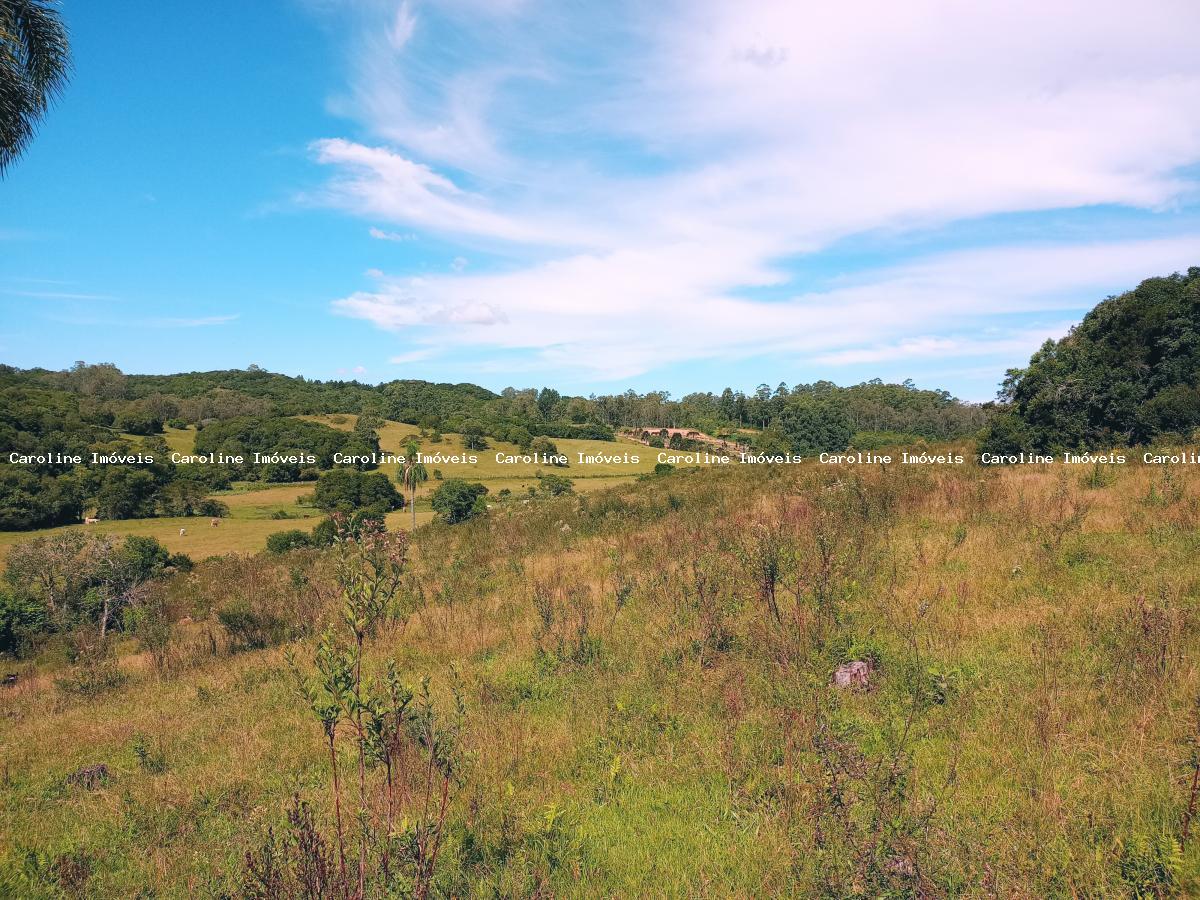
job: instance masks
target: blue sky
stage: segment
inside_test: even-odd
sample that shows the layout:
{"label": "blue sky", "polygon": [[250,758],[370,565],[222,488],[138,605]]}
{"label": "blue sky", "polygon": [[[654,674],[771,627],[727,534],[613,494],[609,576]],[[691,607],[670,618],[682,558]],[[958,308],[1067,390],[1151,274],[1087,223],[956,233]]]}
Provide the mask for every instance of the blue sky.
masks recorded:
{"label": "blue sky", "polygon": [[26,156],[0,182],[0,360],[24,367],[110,361],[133,373],[258,366],[314,378],[469,380],[493,388],[550,384],[574,392],[667,389],[673,393],[766,383],[904,378],[980,401],[1047,336],[1059,336],[1095,302],[1146,277],[1200,264],[1200,58],[1193,46],[1200,10],[1193,0],[998,1],[690,2],[587,4],[530,0],[259,0],[253,3],[66,3],[77,72]]}

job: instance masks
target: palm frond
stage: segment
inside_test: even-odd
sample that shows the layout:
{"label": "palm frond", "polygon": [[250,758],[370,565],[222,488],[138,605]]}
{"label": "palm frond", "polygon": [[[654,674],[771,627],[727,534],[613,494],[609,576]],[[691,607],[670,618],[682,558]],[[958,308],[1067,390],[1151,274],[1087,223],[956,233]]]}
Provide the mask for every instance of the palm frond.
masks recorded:
{"label": "palm frond", "polygon": [[51,101],[60,94],[71,71],[69,40],[55,0],[0,0],[0,174],[4,173],[31,142],[39,122]]}

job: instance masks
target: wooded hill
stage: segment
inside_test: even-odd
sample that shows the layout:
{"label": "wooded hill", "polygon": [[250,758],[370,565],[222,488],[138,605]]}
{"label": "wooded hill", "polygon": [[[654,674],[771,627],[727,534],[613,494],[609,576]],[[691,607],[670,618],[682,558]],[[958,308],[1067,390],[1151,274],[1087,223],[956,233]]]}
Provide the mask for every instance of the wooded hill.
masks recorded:
{"label": "wooded hill", "polygon": [[[632,425],[688,427],[719,435],[735,434],[758,450],[807,452],[968,437],[980,429],[987,414],[942,392],[874,381],[847,388],[827,382],[769,389],[764,384],[752,396],[726,388],[721,394],[693,393],[676,402],[665,392],[582,397],[564,395],[552,388],[494,391],[470,384],[441,384],[405,379],[372,386],[354,381],[323,382],[271,373],[258,368],[170,375],[127,375],[111,364],[80,363],[65,371],[0,369],[0,530],[21,530],[77,522],[93,506],[104,519],[211,513],[202,503],[207,492],[228,487],[231,479],[283,482],[314,479],[331,467],[334,452],[366,454],[379,449],[377,430],[387,420],[414,423],[434,442],[441,432],[461,433],[470,449],[486,449],[488,437],[529,449],[537,438],[615,440],[615,427]],[[195,429],[194,448],[200,452],[310,454],[311,463],[247,463],[237,468],[171,464],[163,429]],[[143,449],[155,454],[155,462],[133,466],[91,466],[91,453],[130,454]],[[295,417],[322,414],[356,415],[355,428],[349,432]],[[51,455],[42,461],[10,466],[11,453]],[[64,455],[83,457],[81,464],[62,460]]]}
{"label": "wooded hill", "polygon": [[1063,340],[1048,340],[1023,369],[1009,369],[999,397],[1008,407],[985,434],[982,449],[1003,454],[1028,450],[1090,449],[1167,440],[1187,442],[1200,424],[1200,267],[1190,267],[1187,273],[1147,279],[1134,289],[1099,303]]}

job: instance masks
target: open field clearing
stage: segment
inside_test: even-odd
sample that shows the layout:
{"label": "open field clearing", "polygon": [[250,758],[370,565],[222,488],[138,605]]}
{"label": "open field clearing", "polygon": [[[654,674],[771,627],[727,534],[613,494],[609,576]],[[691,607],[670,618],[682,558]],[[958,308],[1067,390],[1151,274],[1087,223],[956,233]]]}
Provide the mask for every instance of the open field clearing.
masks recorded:
{"label": "open field clearing", "polygon": [[[74,525],[24,532],[0,532],[0,568],[9,547],[19,541],[64,529],[83,529],[118,535],[136,534],[155,537],[172,552],[183,552],[197,559],[228,553],[253,553],[263,549],[270,533],[297,528],[309,531],[325,514],[310,506],[299,506],[296,500],[313,492],[314,482],[272,484],[240,483],[235,490],[215,492],[210,496],[229,506],[229,514],[216,529],[211,527],[207,518],[199,517],[104,521],[93,525]],[[508,489],[519,499],[538,486],[537,472],[564,475],[574,481],[576,492],[586,493],[635,481],[637,475],[652,471],[655,464],[642,446],[643,463],[635,465],[620,464],[561,467],[519,464],[501,465],[495,462],[495,452],[519,454],[516,445],[493,441],[491,450],[465,451],[460,434],[448,434],[436,445],[420,439],[415,426],[389,421],[380,431],[381,449],[401,453],[410,437],[421,441],[422,452],[452,455],[473,452],[479,456],[479,464],[429,465],[429,470],[439,469],[444,478],[460,477],[486,484],[493,504],[501,490]],[[640,446],[624,442],[561,440],[556,445],[573,460],[576,453],[619,453]],[[429,523],[434,516],[427,499],[441,481],[431,477],[417,492],[417,526]],[[166,428],[164,437],[172,450],[187,454],[193,451],[195,430]],[[353,429],[355,415],[300,417],[346,430]],[[389,528],[412,528],[412,514],[407,508],[388,515]],[[398,483],[398,466],[386,464],[378,469]],[[138,435],[125,436],[137,446],[143,441]],[[276,520],[270,517],[276,513],[286,513],[289,518]]]}
{"label": "open field clearing", "polygon": [[[273,533],[293,529],[309,530],[326,515],[321,510],[296,504],[296,499],[313,492],[313,483],[252,486],[236,491],[218,492],[210,495],[229,506],[229,513],[215,529],[205,517],[167,517],[144,519],[105,521],[89,525],[73,525],[23,532],[0,532],[0,570],[9,549],[14,543],[70,529],[124,536],[130,534],[154,537],[172,552],[183,552],[197,560],[228,553],[256,553],[264,549],[267,537]],[[521,497],[538,484],[535,478],[493,478],[484,479],[493,498],[498,491],[507,488],[518,497],[513,502],[519,504]],[[576,480],[575,490],[582,494],[632,482],[635,476],[608,476]],[[433,521],[434,515],[427,497],[440,483],[431,479],[417,493],[417,527]],[[388,528],[409,530],[412,526],[412,513],[407,507],[387,515]],[[286,511],[288,519],[272,519],[271,514]]]}
{"label": "open field clearing", "polygon": [[[219,527],[210,527],[208,519],[199,517],[179,517],[108,521],[90,525],[76,525],[19,533],[7,532],[0,534],[0,562],[13,544],[41,535],[71,530],[86,530],[90,533],[119,535],[140,535],[154,537],[172,552],[184,552],[196,560],[228,553],[255,553],[264,549],[266,540],[270,534],[290,528],[310,528],[320,520],[319,511],[306,510],[307,519],[273,520],[266,518],[223,518]],[[180,535],[180,529],[186,530],[186,535]]]}
{"label": "open field clearing", "polygon": [[[592,478],[622,478],[652,472],[656,462],[656,451],[639,443],[622,439],[615,441],[552,439],[561,454],[566,455],[570,464],[568,468],[520,462],[498,463],[496,453],[518,456],[522,453],[515,444],[488,438],[489,449],[470,451],[464,448],[461,434],[445,433],[441,442],[433,443],[419,435],[418,426],[388,421],[378,432],[382,451],[402,453],[409,439],[419,443],[421,453],[450,455],[473,454],[479,458],[476,464],[462,463],[432,464],[429,469],[440,468],[446,478],[456,477],[488,483],[494,479],[532,478],[538,471],[562,475],[580,481]],[[626,452],[639,455],[639,463],[605,462],[582,465],[578,463],[578,454],[615,456]],[[357,417],[352,415],[310,416],[299,417],[344,430],[352,430]]]}

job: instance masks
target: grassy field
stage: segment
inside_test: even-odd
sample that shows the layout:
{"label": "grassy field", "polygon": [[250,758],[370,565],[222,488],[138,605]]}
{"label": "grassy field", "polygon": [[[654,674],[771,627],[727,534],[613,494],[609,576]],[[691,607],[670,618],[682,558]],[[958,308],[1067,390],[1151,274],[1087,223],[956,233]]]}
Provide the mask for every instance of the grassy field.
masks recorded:
{"label": "grassy field", "polygon": [[[521,450],[513,444],[488,438],[489,449],[468,452],[464,447],[461,434],[445,433],[441,442],[434,443],[420,437],[417,426],[389,421],[378,431],[381,450],[401,453],[409,440],[416,440],[422,453],[450,455],[472,453],[478,457],[478,464],[447,464],[440,467],[446,478],[458,477],[490,484],[494,481],[509,483],[515,480],[529,482],[538,471],[565,475],[575,480],[600,479],[626,479],[654,470],[656,451],[638,443],[622,439],[615,442],[588,440],[553,439],[560,453],[566,455],[571,465],[565,468],[527,463],[498,463],[496,453],[518,456]],[[604,463],[581,465],[577,462],[578,453],[615,455],[626,451],[639,454],[639,463]],[[357,417],[353,415],[306,416],[302,418],[345,430],[352,430]]]}
{"label": "grassy field", "polygon": [[[213,529],[206,518],[167,518],[115,521],[65,527],[121,535],[135,534],[155,537],[172,552],[184,552],[197,559],[229,553],[253,553],[263,549],[269,534],[294,528],[309,530],[323,517],[319,510],[296,504],[296,499],[312,492],[312,483],[271,485],[241,484],[234,490],[211,495],[230,507],[230,515]],[[638,475],[653,470],[654,462],[643,447],[643,462],[638,465],[602,465],[564,468],[530,465],[499,465],[495,460],[496,451],[518,454],[517,446],[491,440],[492,449],[476,452],[480,459],[477,465],[448,464],[440,467],[444,478],[460,477],[486,484],[493,497],[504,488],[522,496],[538,485],[536,474],[540,471],[566,475],[574,481],[576,492],[586,493],[634,481]],[[416,426],[389,421],[380,431],[381,449],[401,453],[410,439],[418,440],[424,453],[464,454],[461,435],[447,434],[438,445],[421,439]],[[574,459],[576,453],[606,453],[638,447],[626,442],[558,440],[559,450]],[[189,454],[194,448],[195,430],[167,428],[163,436],[171,450]],[[417,526],[427,524],[435,517],[427,499],[440,482],[432,478],[417,491]],[[0,532],[0,567],[9,548],[17,542],[61,529],[47,529],[28,532]],[[353,429],[356,416],[309,416],[301,417],[347,430]],[[389,528],[412,528],[412,512],[407,509],[392,513],[388,518]],[[380,469],[397,482],[397,466],[385,466]],[[135,435],[123,435],[132,443],[139,446],[143,440]],[[270,517],[277,512],[288,513],[289,519],[275,520]]]}
{"label": "grassy field", "polygon": [[[684,472],[582,497],[498,507],[485,521],[418,532],[400,596],[407,613],[367,642],[367,672],[378,674],[389,661],[410,685],[429,675],[437,721],[456,722],[451,688],[462,698],[463,722],[452,730],[456,762],[434,896],[1044,897],[1194,895],[1200,888],[1200,852],[1190,823],[1200,676],[1200,478],[1189,470],[1034,467],[988,470],[969,466],[941,469]],[[284,815],[295,793],[309,804],[326,847],[335,845],[327,745],[298,692],[286,653],[310,676],[314,635],[336,620],[330,571],[322,559],[306,554],[214,562],[161,588],[171,638],[124,635],[118,650],[123,681],[81,696],[78,680],[56,683],[47,673],[69,671],[50,645],[0,695],[0,883],[21,886],[16,896],[244,896],[252,882],[243,854],[288,831]],[[295,626],[281,645],[242,651],[218,613],[245,600]],[[423,787],[415,768],[401,790],[401,816],[419,819]],[[858,660],[870,674],[866,689],[834,687],[833,670]],[[88,788],[67,778],[82,767],[104,763],[109,779]],[[376,854],[387,841],[372,831],[372,896],[385,896]],[[344,772],[353,772],[353,739],[345,732],[336,746]],[[383,770],[367,767],[364,784],[382,786]],[[262,499],[287,504],[286,490],[271,487]]]}

